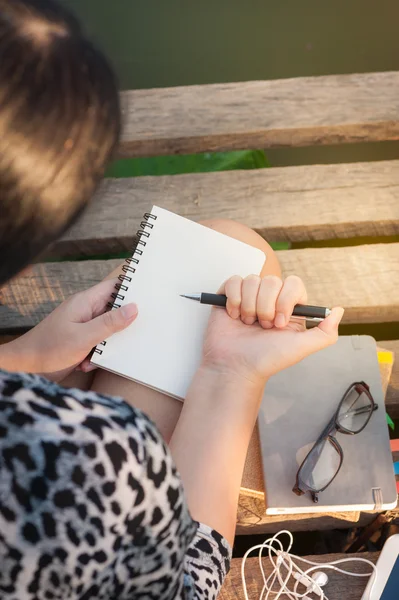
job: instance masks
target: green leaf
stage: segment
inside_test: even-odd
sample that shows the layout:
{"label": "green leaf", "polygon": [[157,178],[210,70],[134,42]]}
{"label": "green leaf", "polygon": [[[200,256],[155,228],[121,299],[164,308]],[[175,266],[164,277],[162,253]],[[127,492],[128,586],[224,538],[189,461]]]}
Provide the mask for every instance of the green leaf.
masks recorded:
{"label": "green leaf", "polygon": [[246,150],[244,151],[238,151],[181,155],[162,156],[146,158],[123,159],[115,162],[111,165],[106,174],[107,177],[121,178],[126,177],[171,175],[204,172],[210,172],[241,169],[250,169],[265,168],[269,166],[266,156],[263,150]]}
{"label": "green leaf", "polygon": [[271,247],[274,249],[272,250],[286,250],[291,248],[291,243],[289,242],[269,242]]}
{"label": "green leaf", "polygon": [[386,419],[389,426],[393,431],[395,428],[394,422],[393,421],[390,416],[389,416],[387,412],[386,415]]}

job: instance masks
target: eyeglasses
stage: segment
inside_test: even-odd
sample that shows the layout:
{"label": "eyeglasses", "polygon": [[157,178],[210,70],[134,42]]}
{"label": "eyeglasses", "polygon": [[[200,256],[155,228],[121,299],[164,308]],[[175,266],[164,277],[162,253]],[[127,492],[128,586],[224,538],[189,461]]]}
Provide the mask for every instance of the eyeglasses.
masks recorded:
{"label": "eyeglasses", "polygon": [[378,405],[374,401],[368,386],[365,382],[355,382],[348,388],[339,404],[338,409],[302,463],[298,471],[295,485],[292,491],[299,496],[309,491],[314,502],[318,503],[318,494],[324,491],[333,481],[337,475],[342,465],[344,456],[343,451],[335,436],[338,432],[343,434],[354,435],[360,433],[367,425],[374,411],[378,409]]}

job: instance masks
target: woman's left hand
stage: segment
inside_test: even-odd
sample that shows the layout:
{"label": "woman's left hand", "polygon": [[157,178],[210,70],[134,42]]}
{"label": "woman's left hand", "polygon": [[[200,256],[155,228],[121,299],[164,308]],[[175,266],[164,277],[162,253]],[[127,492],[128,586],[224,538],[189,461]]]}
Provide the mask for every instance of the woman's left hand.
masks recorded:
{"label": "woman's left hand", "polygon": [[32,330],[13,341],[0,347],[0,366],[6,370],[39,373],[55,381],[60,381],[77,367],[85,371],[92,370],[88,357],[93,347],[113,334],[126,328],[134,321],[137,315],[137,307],[133,304],[126,305],[119,309],[105,312],[107,304],[114,289],[117,279],[109,279],[85,291],[76,294],[65,301]]}

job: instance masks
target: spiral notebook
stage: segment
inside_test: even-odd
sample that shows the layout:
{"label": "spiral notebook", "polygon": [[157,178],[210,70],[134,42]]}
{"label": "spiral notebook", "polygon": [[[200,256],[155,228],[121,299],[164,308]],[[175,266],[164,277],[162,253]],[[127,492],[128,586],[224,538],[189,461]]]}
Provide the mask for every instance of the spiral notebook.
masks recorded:
{"label": "spiral notebook", "polygon": [[[270,379],[266,385],[258,420],[265,489],[266,511],[268,515],[365,510],[388,510],[394,508],[397,502],[396,484],[385,413],[384,395],[382,387],[375,340],[369,336],[342,336],[336,344],[306,358],[299,363],[279,373]],[[368,385],[378,408],[363,431],[355,436],[336,433],[336,438],[341,446],[344,454],[343,464],[336,478],[328,488],[319,494],[319,503],[315,504],[308,493],[298,497],[292,491],[298,468],[318,437],[334,414],[345,391],[354,381],[365,381]]]}
{"label": "spiral notebook", "polygon": [[204,336],[211,308],[181,297],[181,293],[216,292],[222,283],[235,273],[244,277],[252,273],[260,274],[266,255],[260,250],[158,207],[154,206],[150,213],[146,214],[137,235],[138,243],[132,257],[126,261],[115,298],[114,308],[133,301],[138,305],[139,313],[137,319],[125,330],[114,335],[97,346],[91,362],[98,366],[180,399],[184,399],[193,376],[200,362]]}

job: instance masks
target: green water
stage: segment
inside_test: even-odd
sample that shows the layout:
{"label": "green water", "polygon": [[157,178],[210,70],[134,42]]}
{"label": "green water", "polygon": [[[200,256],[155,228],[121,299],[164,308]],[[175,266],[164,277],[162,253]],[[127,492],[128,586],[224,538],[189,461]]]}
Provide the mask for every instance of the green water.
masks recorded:
{"label": "green water", "polygon": [[[63,0],[80,16],[88,31],[109,55],[119,75],[122,89],[142,88],[345,73],[393,70],[399,69],[399,2],[395,0],[273,0],[200,0]],[[399,142],[341,147],[268,150],[268,158],[272,165],[337,162],[399,158]]]}
{"label": "green water", "polygon": [[81,16],[91,34],[97,38],[112,58],[119,72],[123,87],[153,87],[314,75],[399,69],[399,3],[395,0],[278,0],[273,2],[264,0],[203,0],[196,2],[184,0],[63,0]]}

